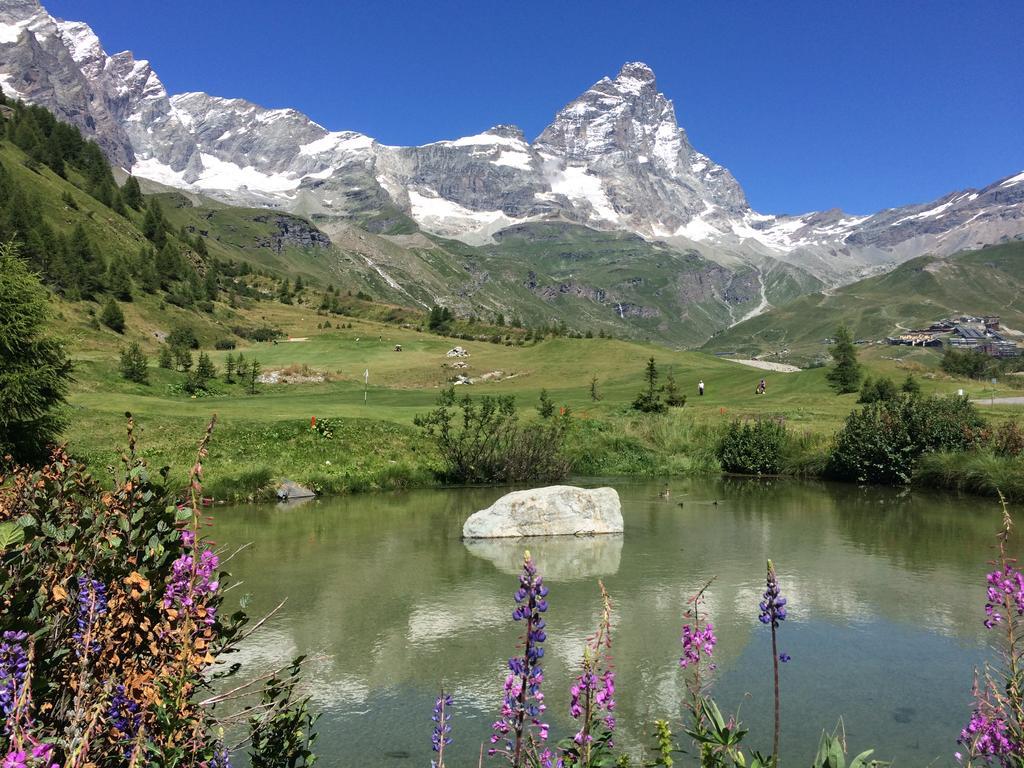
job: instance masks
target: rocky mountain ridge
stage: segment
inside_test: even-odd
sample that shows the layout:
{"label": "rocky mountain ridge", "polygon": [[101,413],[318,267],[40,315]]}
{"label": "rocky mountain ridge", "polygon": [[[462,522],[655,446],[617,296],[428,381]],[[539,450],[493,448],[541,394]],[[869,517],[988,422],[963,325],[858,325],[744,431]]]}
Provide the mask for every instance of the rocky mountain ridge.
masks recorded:
{"label": "rocky mountain ridge", "polygon": [[753,212],[733,174],[695,149],[679,125],[672,102],[659,92],[653,71],[643,63],[627,63],[615,78],[604,77],[559,112],[551,124],[531,143],[515,126],[497,126],[477,135],[415,147],[390,147],[360,133],[328,130],[294,109],[267,109],[243,100],[192,93],[170,96],[149,63],[125,52],[108,55],[88,24],[53,19],[36,0],[7,0],[0,8],[0,86],[7,93],[47,107],[98,140],[112,161],[142,177],[177,188],[199,191],[230,203],[276,207],[327,221],[346,221],[360,214],[392,208],[405,214],[426,232],[476,245],[493,242],[496,232],[526,223],[561,220],[609,231],[628,231],[684,251],[692,248],[723,265],[763,268],[778,262],[793,265],[828,283],[841,283],[927,252],[941,254],[1020,237],[1024,231],[1024,174],[1011,175],[983,189],[950,193],[938,201],[888,210],[869,216],[850,216],[836,210],[796,216],[777,216]]}

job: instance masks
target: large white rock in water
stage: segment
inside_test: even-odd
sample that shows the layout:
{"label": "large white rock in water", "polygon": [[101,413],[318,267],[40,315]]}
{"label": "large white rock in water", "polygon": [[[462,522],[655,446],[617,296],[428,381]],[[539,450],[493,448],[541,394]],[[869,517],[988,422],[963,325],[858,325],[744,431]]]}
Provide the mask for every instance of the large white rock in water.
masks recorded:
{"label": "large white rock in water", "polygon": [[491,507],[474,513],[464,524],[463,537],[469,539],[590,534],[614,534],[624,532],[620,501],[616,491],[611,488],[586,489],[570,486],[552,486],[543,488],[511,492],[499,499]]}

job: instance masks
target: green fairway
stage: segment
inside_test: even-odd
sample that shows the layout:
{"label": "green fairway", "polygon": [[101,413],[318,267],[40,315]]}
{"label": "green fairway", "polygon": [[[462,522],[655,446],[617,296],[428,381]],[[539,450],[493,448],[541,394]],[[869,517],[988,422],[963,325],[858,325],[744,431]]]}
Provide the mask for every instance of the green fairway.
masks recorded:
{"label": "green fairway", "polygon": [[[324,319],[307,308],[260,304],[258,319],[284,329],[294,341],[250,343],[234,350],[209,352],[221,373],[210,396],[190,397],[173,388],[185,375],[151,366],[148,386],[123,381],[116,368],[116,350],[124,340],[109,332],[81,331],[68,437],[71,447],[99,467],[112,465],[124,443],[124,413],[132,412],[140,430],[142,451],[156,465],[170,464],[176,479],[192,464],[194,447],[207,420],[216,413],[219,423],[208,463],[218,496],[233,497],[264,493],[274,480],[286,477],[337,492],[429,484],[438,458],[413,423],[415,415],[428,411],[456,374],[476,377],[501,371],[502,378],[456,387],[460,395],[514,394],[524,418],[536,418],[535,405],[544,388],[557,405],[570,408],[577,424],[569,443],[581,469],[594,473],[659,474],[715,467],[711,456],[719,427],[736,418],[768,415],[783,417],[795,432],[826,441],[856,404],[856,395],[836,396],[827,385],[824,368],[787,373],[760,370],[700,352],[686,352],[621,340],[556,338],[522,346],[456,340],[398,326],[352,319],[352,328],[316,328]],[[929,351],[878,346],[862,348],[861,357],[872,376],[888,375],[898,382],[914,371],[926,392],[949,393],[964,388],[972,397],[987,397],[994,391],[984,383],[958,381],[936,373],[938,356]],[[663,382],[670,370],[688,401],[664,417],[639,415],[628,407],[643,386],[643,366],[654,356]],[[260,384],[253,396],[241,385],[222,381],[227,354],[258,361],[264,373],[288,370],[326,378],[320,383]],[[328,441],[309,430],[312,417],[335,424],[335,437]],[[448,358],[445,354],[457,344],[467,349],[468,358]],[[983,408],[998,419],[1006,419],[1010,407]],[[765,396],[753,393],[761,377],[768,383]],[[596,376],[600,401],[590,398],[590,384]],[[994,395],[1014,394],[1018,391],[1000,384]],[[697,397],[697,381],[704,380],[706,396]],[[157,343],[143,337],[151,355]]]}

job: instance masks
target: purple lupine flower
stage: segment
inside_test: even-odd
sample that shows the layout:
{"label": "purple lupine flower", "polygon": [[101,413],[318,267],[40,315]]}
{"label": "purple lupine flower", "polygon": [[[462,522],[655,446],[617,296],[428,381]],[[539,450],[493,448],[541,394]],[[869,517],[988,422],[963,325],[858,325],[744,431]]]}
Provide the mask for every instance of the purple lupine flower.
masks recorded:
{"label": "purple lupine flower", "polygon": [[222,741],[217,741],[214,745],[213,755],[208,762],[208,768],[231,768],[230,755],[229,751]]}
{"label": "purple lupine flower", "polygon": [[79,576],[77,580],[78,590],[77,600],[78,608],[76,620],[77,630],[73,633],[73,637],[77,644],[75,653],[80,656],[98,652],[100,645],[94,639],[96,620],[101,616],[107,613],[108,609],[106,588],[103,582],[86,576]]}
{"label": "purple lupine flower", "polygon": [[206,598],[215,594],[220,587],[215,575],[219,564],[219,558],[212,550],[206,549],[201,552],[197,561],[194,553],[195,537],[193,531],[185,530],[181,532],[183,544],[187,547],[193,549],[193,553],[181,555],[172,564],[172,574],[166,588],[163,604],[164,608],[174,608],[182,612],[198,616],[199,608],[205,608],[203,621],[210,626],[215,622],[215,609],[211,606],[205,606]]}
{"label": "purple lupine flower", "polygon": [[7,754],[2,764],[2,768],[26,768],[28,759],[28,756],[26,752],[22,750],[13,750]]}
{"label": "purple lupine flower", "polygon": [[1011,764],[1007,758],[1021,753],[1020,745],[1013,745],[1007,722],[1004,718],[989,716],[976,708],[967,726],[961,732],[958,743],[968,747],[972,755],[987,758],[999,758],[1000,765],[1007,766]]}
{"label": "purple lupine flower", "polygon": [[0,711],[6,721],[14,710],[26,681],[28,666],[28,657],[25,642],[28,638],[28,633],[21,631],[4,631],[0,642]]}
{"label": "purple lupine flower", "polygon": [[124,685],[117,685],[114,691],[108,711],[109,722],[119,735],[119,740],[125,744],[124,757],[129,760],[134,748],[134,742],[137,738],[141,722],[140,705],[125,693]]}
{"label": "purple lupine flower", "polygon": [[985,607],[986,618],[983,625],[990,629],[1002,621],[1003,617],[999,609],[1005,610],[1009,606],[1019,616],[1024,615],[1024,575],[1017,568],[1010,564],[1006,564],[1002,570],[993,571],[987,575],[987,601]]}
{"label": "purple lupine flower", "polygon": [[778,628],[780,623],[787,618],[786,606],[787,600],[781,595],[777,578],[774,567],[769,560],[766,584],[766,590],[763,596],[763,601],[759,604],[760,611],[759,620],[766,625],[771,624],[773,628]]}
{"label": "purple lupine flower", "polygon": [[[518,763],[523,744],[524,733],[531,727],[536,729],[540,741],[546,741],[549,725],[539,720],[546,708],[542,691],[543,673],[540,661],[544,654],[542,644],[546,639],[545,622],[541,615],[548,607],[546,599],[548,591],[530,555],[526,551],[520,581],[520,586],[514,595],[516,606],[512,614],[514,621],[526,621],[524,655],[510,658],[508,664],[509,672],[503,684],[504,695],[499,718],[492,725],[491,743],[496,744],[504,739],[507,752],[514,764]],[[497,754],[498,749],[493,747],[488,750],[489,755]]]}
{"label": "purple lupine flower", "polygon": [[439,757],[437,762],[431,761],[432,768],[444,768],[443,756],[444,748],[453,741],[449,735],[451,731],[450,716],[450,709],[453,705],[453,699],[450,694],[446,694],[442,692],[441,696],[436,699],[431,720],[435,723],[432,733],[432,750],[438,753]]}
{"label": "purple lupine flower", "polygon": [[680,659],[679,664],[684,669],[691,664],[696,664],[700,662],[701,656],[711,657],[717,641],[712,622],[707,622],[703,628],[694,628],[688,624],[683,626],[681,641],[683,646],[683,655]]}
{"label": "purple lupine flower", "polygon": [[784,652],[779,654],[779,661],[786,663],[790,662],[792,657],[787,653]]}

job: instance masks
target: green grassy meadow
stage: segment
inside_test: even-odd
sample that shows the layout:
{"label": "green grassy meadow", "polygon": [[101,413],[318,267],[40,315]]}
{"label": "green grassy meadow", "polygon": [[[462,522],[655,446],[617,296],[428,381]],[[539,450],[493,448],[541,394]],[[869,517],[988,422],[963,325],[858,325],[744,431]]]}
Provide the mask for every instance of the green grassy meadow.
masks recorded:
{"label": "green grassy meadow", "polygon": [[[474,377],[500,370],[506,378],[457,387],[471,396],[514,394],[524,418],[536,418],[534,407],[542,389],[575,416],[568,447],[580,473],[660,476],[693,471],[718,471],[713,452],[719,429],[733,419],[764,415],[783,416],[792,430],[815,445],[824,444],[855,405],[856,395],[836,396],[827,386],[824,367],[786,374],[759,370],[701,352],[673,351],[658,346],[605,338],[579,339],[559,337],[521,346],[457,340],[374,321],[343,318],[352,328],[317,328],[326,319],[309,308],[261,302],[250,319],[281,327],[294,341],[250,343],[230,352],[208,352],[222,374],[228,353],[259,361],[263,372],[290,370],[325,376],[322,383],[260,384],[254,396],[241,385],[217,380],[210,396],[192,397],[172,390],[185,375],[155,367],[155,342],[145,326],[128,335],[141,341],[151,356],[150,383],[142,386],[121,379],[115,357],[125,339],[109,331],[79,331],[67,439],[72,449],[98,468],[114,465],[125,441],[125,412],[134,414],[142,453],[155,466],[170,465],[173,479],[180,482],[194,459],[195,446],[208,420],[216,413],[218,422],[207,465],[211,494],[223,499],[265,495],[277,479],[289,478],[331,493],[429,485],[439,457],[413,424],[413,417],[430,409],[456,372]],[[987,397],[991,389],[981,382],[957,381],[937,372],[938,355],[929,350],[870,346],[860,352],[871,376],[887,375],[899,382],[913,371],[927,392],[949,393],[961,388],[974,397]],[[645,362],[653,355],[663,379],[670,370],[687,398],[686,406],[663,416],[647,416],[630,411],[629,404],[642,387]],[[470,352],[467,369],[452,369],[445,353],[458,343]],[[309,429],[312,417],[334,425],[334,439],[327,440]],[[1005,419],[1011,408],[982,408],[989,415]],[[590,399],[590,382],[596,375],[600,401]],[[764,397],[753,393],[762,376],[769,386]],[[1005,385],[994,390],[997,397],[1018,392]],[[697,380],[706,382],[706,396],[697,397]],[[364,389],[365,370],[370,372],[369,386]]]}

